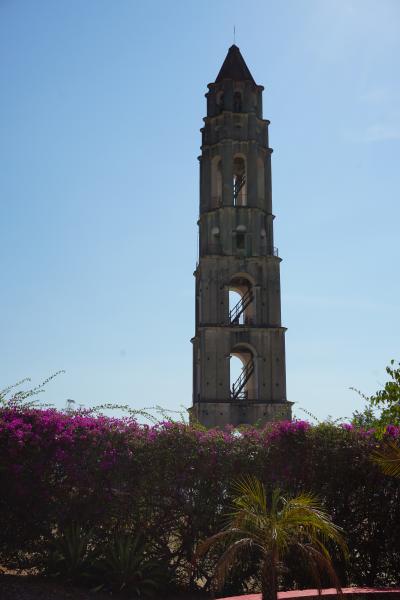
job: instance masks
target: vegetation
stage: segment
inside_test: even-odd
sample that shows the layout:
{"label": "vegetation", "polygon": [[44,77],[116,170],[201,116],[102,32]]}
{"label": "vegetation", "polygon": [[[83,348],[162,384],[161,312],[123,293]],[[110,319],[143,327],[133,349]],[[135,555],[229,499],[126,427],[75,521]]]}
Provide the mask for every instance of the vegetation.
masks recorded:
{"label": "vegetation", "polygon": [[104,587],[117,591],[128,591],[132,597],[145,598],[152,597],[159,588],[164,577],[157,561],[153,558],[151,549],[140,534],[135,535],[127,532],[120,532],[114,534],[107,545],[104,553],[95,565],[98,576],[103,582],[97,589]]}
{"label": "vegetation", "polygon": [[68,581],[77,582],[89,576],[91,565],[90,532],[85,532],[79,524],[75,523],[71,523],[62,531],[55,533],[49,542],[49,551],[45,563],[45,569],[49,574],[59,576]]}
{"label": "vegetation", "polygon": [[256,477],[244,477],[234,485],[233,507],[227,524],[224,529],[201,543],[198,552],[199,556],[203,555],[211,546],[225,542],[224,552],[217,562],[215,578],[218,588],[223,584],[231,567],[240,560],[245,552],[250,552],[259,565],[262,595],[262,600],[277,600],[279,574],[290,550],[296,551],[303,560],[303,564],[321,589],[321,573],[326,572],[339,591],[340,584],[335,572],[327,543],[332,542],[340,548],[347,556],[347,549],[340,528],[333,524],[329,516],[324,510],[314,495],[301,494],[293,498],[287,498],[278,488],[274,488],[268,501],[266,487]]}
{"label": "vegetation", "polygon": [[381,468],[383,472],[387,475],[395,477],[400,478],[400,447],[398,442],[387,441],[381,450],[373,453],[373,459]]}
{"label": "vegetation", "polygon": [[61,532],[55,535],[49,546],[49,553],[45,563],[45,569],[47,573],[57,576],[69,583],[91,585],[96,592],[102,589],[119,592],[126,591],[134,598],[151,598],[158,589],[163,579],[158,563],[152,556],[151,548],[145,541],[141,535],[123,531],[115,532],[108,541],[96,544],[92,532],[86,531],[76,523],[72,523]]}
{"label": "vegetation", "polygon": [[[158,562],[164,590],[210,591],[219,553],[215,545],[192,567],[198,544],[223,529],[227,509],[233,502],[232,482],[239,476],[256,476],[262,483],[270,499],[274,488],[285,489],[287,499],[301,495],[304,490],[319,496],[325,512],[346,532],[350,558],[348,565],[339,555],[333,555],[332,562],[341,584],[374,585],[400,584],[400,480],[388,477],[370,460],[373,452],[398,439],[399,428],[392,428],[380,439],[351,425],[320,424],[313,426],[304,421],[282,422],[263,428],[248,428],[239,433],[231,428],[204,431],[186,424],[166,421],[153,425],[141,425],[133,418],[116,419],[105,416],[12,406],[0,409],[0,563],[7,568],[34,568],[89,585],[118,589],[124,584],[124,568],[111,568],[110,551],[116,532],[140,537],[143,542],[120,559],[146,565]],[[239,566],[227,576],[220,595],[256,591],[259,585],[258,564],[244,557]],[[284,588],[313,586],[313,580],[291,546],[286,556],[287,570],[280,571],[280,585]],[[148,570],[143,576],[143,582],[149,578]],[[148,594],[153,586],[146,584]]]}
{"label": "vegetation", "polygon": [[[328,574],[336,572],[340,584],[387,586],[400,584],[400,478],[386,476],[399,474],[400,423],[398,418],[400,370],[393,362],[388,369],[390,379],[382,390],[371,397],[364,413],[347,425],[332,421],[311,425],[305,421],[282,422],[254,428],[209,430],[180,421],[173,423],[167,413],[161,423],[150,417],[151,425],[142,425],[135,419],[148,411],[128,411],[128,416],[117,420],[101,413],[112,405],[90,411],[58,411],[37,401],[45,383],[25,392],[16,392],[13,385],[0,394],[0,566],[13,569],[31,569],[94,589],[124,590],[133,597],[149,597],[162,587],[164,593],[212,591],[215,570],[221,569],[220,547],[212,542],[193,567],[199,543],[226,531],[226,511],[233,505],[230,526],[240,521],[240,502],[250,501],[232,482],[239,476],[250,488],[256,477],[268,508],[278,523],[308,490],[311,498],[308,508],[318,511],[329,524],[331,515],[338,533],[345,530],[349,549],[349,562],[334,551],[329,562],[321,544],[330,552],[334,548],[323,536],[317,543],[318,556],[305,527],[280,553],[276,581],[284,589],[313,586],[317,571],[322,586],[329,582],[317,567],[326,566]],[[241,554],[236,569],[224,572],[221,596],[258,591],[262,585],[259,568],[262,551],[251,542],[252,551]],[[299,552],[299,543],[309,552]],[[316,493],[322,502],[317,508]],[[280,564],[284,556],[286,569]]]}
{"label": "vegetation", "polygon": [[34,387],[27,390],[21,390],[15,391],[25,383],[32,382],[29,377],[23,379],[14,384],[0,390],[0,407],[19,407],[20,409],[37,408],[37,407],[46,408],[52,405],[42,403],[40,398],[36,397],[43,393],[44,393],[46,385],[56,377],[66,371],[61,370],[56,372]]}
{"label": "vegetation", "polygon": [[367,429],[373,428],[382,434],[387,426],[400,426],[400,363],[391,360],[390,365],[386,367],[386,371],[389,376],[389,380],[385,384],[383,388],[371,396],[367,396],[355,388],[350,388],[355,391],[365,400],[366,404],[364,410],[360,412],[356,411],[353,415],[352,421],[355,426]]}

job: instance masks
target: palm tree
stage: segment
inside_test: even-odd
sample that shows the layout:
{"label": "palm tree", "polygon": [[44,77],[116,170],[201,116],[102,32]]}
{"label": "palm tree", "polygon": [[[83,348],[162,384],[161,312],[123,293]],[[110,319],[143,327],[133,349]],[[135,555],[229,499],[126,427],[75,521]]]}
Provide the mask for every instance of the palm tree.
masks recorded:
{"label": "palm tree", "polygon": [[220,587],[226,578],[232,565],[239,559],[242,553],[254,549],[261,555],[260,566],[262,600],[277,600],[278,574],[284,559],[290,549],[296,548],[305,559],[305,564],[321,589],[320,573],[326,572],[339,592],[340,585],[334,570],[327,543],[333,543],[347,558],[347,548],[342,535],[342,530],[332,522],[328,514],[324,511],[316,497],[312,495],[301,494],[294,498],[285,498],[279,489],[274,489],[269,503],[265,487],[257,478],[248,476],[236,482],[234,486],[233,511],[228,515],[229,520],[225,529],[201,543],[197,552],[198,556],[204,555],[210,547],[219,542],[226,541],[227,545],[217,563],[214,578],[216,587]]}
{"label": "palm tree", "polygon": [[390,441],[385,444],[381,450],[373,453],[372,457],[375,463],[377,463],[381,468],[383,472],[387,475],[395,477],[400,478],[400,446],[393,442],[394,441]]}

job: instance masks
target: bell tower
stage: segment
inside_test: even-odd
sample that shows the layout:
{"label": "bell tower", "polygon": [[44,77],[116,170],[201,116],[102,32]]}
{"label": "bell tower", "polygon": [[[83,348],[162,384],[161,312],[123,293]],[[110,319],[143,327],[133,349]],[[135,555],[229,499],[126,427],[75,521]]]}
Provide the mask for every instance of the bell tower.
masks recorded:
{"label": "bell tower", "polygon": [[207,427],[260,423],[291,418],[291,404],[286,398],[285,355],[285,329],[281,324],[280,277],[280,258],[274,245],[271,182],[271,152],[268,143],[268,121],[262,118],[262,87],[256,84],[237,46],[232,45],[214,83],[208,84],[207,111],[202,130],[200,166],[199,260],[194,274],[196,282],[196,328],[193,342],[193,404],[190,414]]}

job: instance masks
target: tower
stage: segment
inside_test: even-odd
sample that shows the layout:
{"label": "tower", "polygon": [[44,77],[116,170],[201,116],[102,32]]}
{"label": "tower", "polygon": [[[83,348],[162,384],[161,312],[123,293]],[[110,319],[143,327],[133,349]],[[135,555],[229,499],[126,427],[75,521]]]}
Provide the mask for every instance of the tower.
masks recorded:
{"label": "tower", "polygon": [[[262,118],[262,87],[256,84],[237,46],[232,45],[214,83],[208,84],[207,115],[204,119],[200,163],[199,259],[194,275],[196,280],[196,328],[193,342],[193,406],[190,413],[206,427],[257,423],[291,418],[291,403],[286,398],[284,329],[281,324],[280,275],[280,259],[273,240],[273,221],[271,191],[271,150],[268,145],[268,121]],[[238,359],[241,367],[235,378],[233,362]]]}

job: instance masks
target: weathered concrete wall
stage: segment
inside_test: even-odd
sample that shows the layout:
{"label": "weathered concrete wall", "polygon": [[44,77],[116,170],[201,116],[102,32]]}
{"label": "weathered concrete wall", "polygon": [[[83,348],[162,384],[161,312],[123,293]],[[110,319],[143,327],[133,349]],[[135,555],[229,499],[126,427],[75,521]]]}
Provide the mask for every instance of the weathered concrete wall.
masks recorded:
{"label": "weathered concrete wall", "polygon": [[235,426],[250,424],[262,425],[269,422],[291,419],[291,409],[292,403],[288,402],[276,403],[253,403],[249,402],[237,403],[229,402],[201,402],[194,405],[191,415],[206,427],[222,427],[227,424]]}

